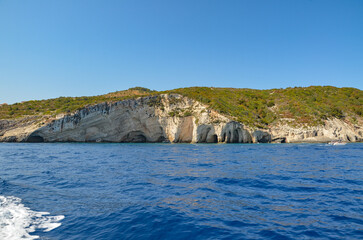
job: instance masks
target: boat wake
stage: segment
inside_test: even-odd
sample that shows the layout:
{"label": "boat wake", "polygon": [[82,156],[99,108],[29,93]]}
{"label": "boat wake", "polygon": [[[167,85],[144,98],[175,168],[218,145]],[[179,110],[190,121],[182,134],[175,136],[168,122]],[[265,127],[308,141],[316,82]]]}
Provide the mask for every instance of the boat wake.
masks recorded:
{"label": "boat wake", "polygon": [[8,240],[23,239],[36,239],[40,237],[29,234],[41,228],[45,233],[46,232],[53,230],[61,225],[60,221],[65,218],[63,215],[55,216],[47,216],[50,214],[47,212],[36,212],[25,206],[21,203],[21,199],[16,197],[10,196],[0,196],[0,239]]}

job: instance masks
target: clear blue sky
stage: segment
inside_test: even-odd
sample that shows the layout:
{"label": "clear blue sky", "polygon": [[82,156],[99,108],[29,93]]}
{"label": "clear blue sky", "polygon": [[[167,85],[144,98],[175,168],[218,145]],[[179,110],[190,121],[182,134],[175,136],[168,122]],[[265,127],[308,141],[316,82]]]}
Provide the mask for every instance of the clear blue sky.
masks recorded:
{"label": "clear blue sky", "polygon": [[160,90],[192,86],[208,86],[265,89],[317,85],[327,85],[352,87],[363,89],[363,0],[225,0],[98,0],[64,0],[60,1],[40,0],[27,1],[13,0],[0,0],[0,103],[11,103],[24,100],[51,98],[62,96],[96,95],[137,86]]}

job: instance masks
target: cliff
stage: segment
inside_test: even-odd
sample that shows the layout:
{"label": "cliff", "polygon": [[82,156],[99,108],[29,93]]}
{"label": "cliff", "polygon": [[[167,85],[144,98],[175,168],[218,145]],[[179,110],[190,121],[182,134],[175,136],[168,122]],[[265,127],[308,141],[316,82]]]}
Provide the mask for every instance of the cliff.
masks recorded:
{"label": "cliff", "polygon": [[222,142],[231,143],[302,142],[325,142],[337,139],[353,142],[363,141],[363,131],[362,127],[334,118],[325,120],[323,124],[316,126],[305,126],[293,127],[285,123],[280,122],[266,129],[247,126],[240,122],[236,121],[231,117],[227,117],[213,110],[206,105],[187,97],[177,94],[169,93],[112,102],[105,102],[83,108],[71,114],[61,114],[55,117],[45,115],[39,116],[32,116],[16,119],[0,120],[0,141],[7,142],[162,142],[185,143],[218,143]]}

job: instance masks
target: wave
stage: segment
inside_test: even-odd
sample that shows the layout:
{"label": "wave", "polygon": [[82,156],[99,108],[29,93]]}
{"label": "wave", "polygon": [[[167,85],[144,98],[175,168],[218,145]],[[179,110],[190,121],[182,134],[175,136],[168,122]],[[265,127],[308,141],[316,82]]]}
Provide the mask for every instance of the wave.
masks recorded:
{"label": "wave", "polygon": [[8,240],[23,239],[36,239],[40,237],[29,234],[41,228],[45,233],[46,232],[53,230],[61,225],[60,221],[64,219],[64,215],[54,216],[47,216],[50,214],[47,212],[36,212],[25,206],[21,203],[21,199],[13,196],[0,196],[0,239]]}

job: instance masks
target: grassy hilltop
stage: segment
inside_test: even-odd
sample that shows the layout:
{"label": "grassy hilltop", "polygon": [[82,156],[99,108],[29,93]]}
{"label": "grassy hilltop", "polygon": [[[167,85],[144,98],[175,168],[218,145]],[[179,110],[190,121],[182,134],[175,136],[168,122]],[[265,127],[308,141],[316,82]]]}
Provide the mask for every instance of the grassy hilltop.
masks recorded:
{"label": "grassy hilltop", "polygon": [[104,102],[110,102],[117,101],[151,95],[158,92],[152,91],[146,88],[136,87],[127,90],[114,92],[103,95],[94,96],[72,97],[61,97],[52,99],[42,100],[37,100],[25,101],[20,103],[16,103],[11,105],[4,105],[0,106],[0,119],[9,119],[22,117],[26,116],[47,115],[56,115],[62,113],[71,113],[84,107]]}
{"label": "grassy hilltop", "polygon": [[310,87],[301,87],[281,89],[260,90],[248,89],[224,88],[195,87],[183,88],[159,92],[140,87],[132,88],[103,95],[87,97],[61,97],[53,99],[43,100],[36,100],[0,106],[0,119],[9,119],[30,116],[55,115],[61,113],[71,113],[86,106],[104,102],[109,102],[165,93],[177,93],[191,98],[201,102],[207,105],[212,109],[237,121],[239,121],[251,126],[265,128],[279,121],[284,121],[293,125],[298,125],[302,124],[315,125],[321,124],[326,118],[333,118],[344,119],[349,122],[356,123],[357,119],[363,117],[363,91],[355,88],[339,88],[328,86],[312,86]]}

